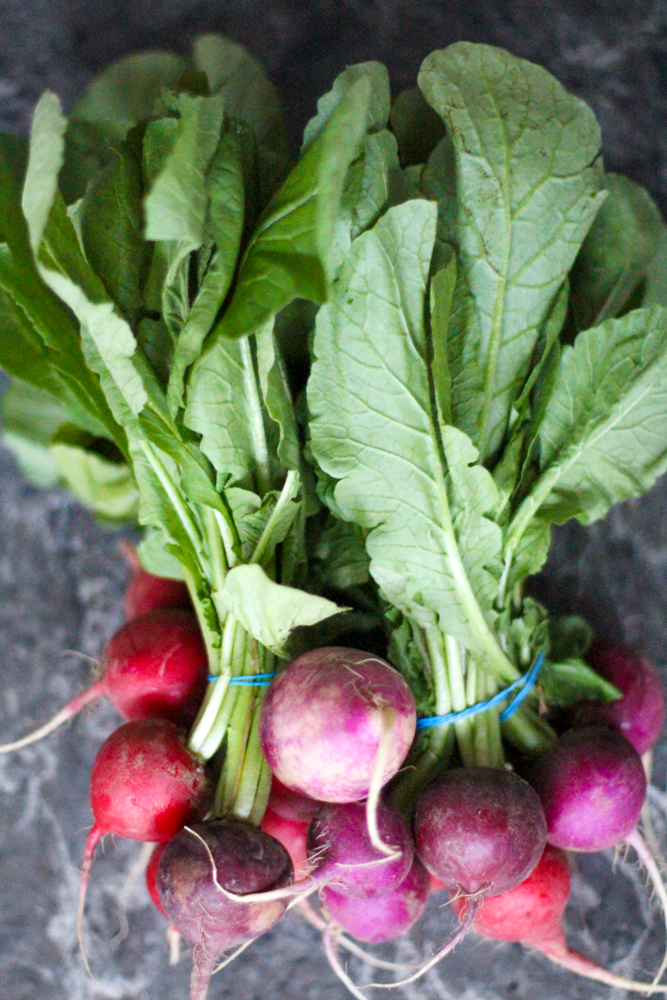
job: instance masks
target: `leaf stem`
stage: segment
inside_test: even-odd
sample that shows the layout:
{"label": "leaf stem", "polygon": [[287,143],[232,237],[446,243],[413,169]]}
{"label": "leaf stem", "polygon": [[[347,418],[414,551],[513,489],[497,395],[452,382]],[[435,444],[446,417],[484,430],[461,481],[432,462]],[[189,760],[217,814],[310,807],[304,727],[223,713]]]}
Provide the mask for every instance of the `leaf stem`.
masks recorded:
{"label": "leaf stem", "polygon": [[260,563],[271,540],[276,525],[286,505],[297,496],[300,483],[300,477],[298,471],[289,471],[287,475],[281,492],[257,544],[250,560],[250,564]]}
{"label": "leaf stem", "polygon": [[257,490],[262,497],[269,490],[271,482],[269,453],[255,367],[249,337],[243,337],[238,341],[243,365],[247,399],[251,413],[250,428],[253,441],[256,466],[255,470]]}
{"label": "leaf stem", "polygon": [[196,552],[200,551],[202,539],[192,516],[176,485],[159,458],[153,446],[147,440],[141,439],[141,446],[149,462],[173,506]]}
{"label": "leaf stem", "polygon": [[[451,695],[451,703],[453,711],[461,711],[468,707],[468,701],[466,695],[466,686],[462,666],[459,642],[451,636],[446,635],[444,639],[444,646],[449,684]],[[464,765],[471,766],[476,763],[474,745],[472,719],[464,719],[454,723],[458,743]]]}

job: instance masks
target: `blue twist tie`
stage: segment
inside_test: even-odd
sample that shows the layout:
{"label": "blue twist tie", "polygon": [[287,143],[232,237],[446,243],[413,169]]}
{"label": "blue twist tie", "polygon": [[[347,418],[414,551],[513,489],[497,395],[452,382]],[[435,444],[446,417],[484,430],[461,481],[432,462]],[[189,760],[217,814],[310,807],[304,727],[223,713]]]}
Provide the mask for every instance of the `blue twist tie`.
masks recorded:
{"label": "blue twist tie", "polygon": [[499,716],[501,721],[507,720],[517,710],[534,686],[544,662],[544,653],[540,652],[529,671],[505,689],[499,692],[487,701],[480,702],[461,711],[420,719],[417,723],[417,730],[453,723],[488,710],[494,707],[506,699],[515,690],[521,686],[519,693]]}
{"label": "blue twist tie", "polygon": [[[261,674],[234,676],[229,679],[229,685],[252,686],[268,686],[272,678],[276,676],[276,672],[270,672]],[[219,675],[209,675],[208,680],[214,682],[219,680]]]}

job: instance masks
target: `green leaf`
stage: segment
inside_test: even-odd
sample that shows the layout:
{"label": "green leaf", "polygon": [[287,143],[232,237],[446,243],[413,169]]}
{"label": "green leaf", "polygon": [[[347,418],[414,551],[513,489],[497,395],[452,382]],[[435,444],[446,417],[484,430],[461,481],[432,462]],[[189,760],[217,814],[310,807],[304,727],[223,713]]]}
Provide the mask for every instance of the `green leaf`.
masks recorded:
{"label": "green leaf", "polygon": [[564,348],[554,388],[539,431],[541,476],[532,493],[538,497],[549,490],[540,506],[540,516],[560,523],[573,515],[586,524],[602,518],[612,504],[645,493],[667,466],[667,310],[655,306],[649,310],[639,310],[579,334],[573,347]]}
{"label": "green leaf", "polygon": [[141,162],[128,145],[124,144],[113,151],[109,165],[95,176],[89,186],[81,208],[82,235],[87,259],[124,317],[133,323],[143,306],[143,291],[152,249],[143,239]]}
{"label": "green leaf", "polygon": [[646,274],[644,294],[641,302],[642,306],[658,305],[667,306],[667,228],[664,228],[655,254]]}
{"label": "green leaf", "polygon": [[[49,452],[48,447],[52,436],[58,428],[68,420],[68,412],[53,396],[27,383],[14,379],[2,397],[2,416],[3,432],[0,440],[14,455],[25,477],[32,485],[43,488],[55,485],[60,477],[60,470]],[[3,336],[7,336],[8,330],[3,326]]]}
{"label": "green leaf", "polygon": [[572,335],[621,313],[644,276],[655,254],[664,228],[658,207],[645,189],[627,178],[613,173],[605,176],[605,187],[610,194],[597,216],[579,252],[570,276]]}
{"label": "green leaf", "polygon": [[313,625],[345,610],[329,600],[273,582],[259,565],[241,565],[229,570],[219,598],[227,609],[256,640],[279,656],[283,655],[289,634],[295,627]]}
{"label": "green leaf", "polygon": [[320,303],[327,298],[332,277],[331,245],[346,173],[349,165],[358,153],[371,94],[368,78],[364,76],[347,91],[319,138],[314,141],[262,214],[242,262],[232,301],[214,333],[215,339],[225,337],[238,338],[260,329],[281,309],[298,296]]}
{"label": "green leaf", "polygon": [[135,54],[125,57],[112,64],[93,80],[76,106],[73,117],[98,127],[112,142],[122,141],[131,127],[150,117],[163,88],[173,88],[188,65],[186,60],[170,52],[150,51]]}
{"label": "green leaf", "polygon": [[593,631],[588,623],[579,615],[569,614],[571,615],[554,616],[549,618],[549,652],[551,660],[555,661],[582,658],[593,640]]}
{"label": "green leaf", "polygon": [[238,136],[228,132],[221,139],[208,171],[206,179],[206,188],[210,201],[210,228],[216,244],[216,249],[201,283],[199,291],[177,340],[169,381],[168,398],[173,414],[183,405],[184,378],[188,368],[196,361],[230,286],[236,265],[244,224],[244,197],[243,170]]}
{"label": "green leaf", "polygon": [[569,707],[582,700],[614,701],[623,696],[617,688],[597,673],[581,659],[571,658],[556,662],[546,661],[540,672],[539,681],[545,701],[549,704],[557,705],[561,707]]}
{"label": "green leaf", "polygon": [[251,128],[255,138],[259,163],[263,205],[267,202],[285,176],[290,156],[290,145],[276,90],[261,64],[240,45],[220,35],[208,34],[197,37],[193,45],[194,64],[207,75],[212,94],[223,94],[227,115],[243,121]]}
{"label": "green leaf", "polygon": [[484,460],[496,452],[506,434],[511,405],[523,386],[543,321],[604,198],[601,167],[596,161],[601,142],[599,128],[589,107],[571,95],[545,70],[491,46],[458,43],[427,56],[419,75],[419,85],[428,102],[443,118],[455,148],[457,205],[456,244],[461,273],[469,289],[479,327],[479,341],[472,350],[480,356],[481,388],[473,412],[477,418],[475,439]]}
{"label": "green leaf", "polygon": [[64,159],[64,138],[67,122],[62,113],[59,97],[47,90],[36,104],[32,124],[29,161],[23,189],[22,207],[28,228],[32,250],[36,255],[45,228],[57,188],[57,178]]}
{"label": "green leaf", "polygon": [[369,579],[369,558],[365,548],[365,541],[363,533],[357,525],[338,520],[329,514],[326,525],[317,535],[311,552],[315,565],[315,571],[319,584],[341,590],[365,585]]}
{"label": "green leaf", "polygon": [[427,718],[435,715],[435,701],[429,656],[422,636],[407,618],[392,609],[393,614],[386,616],[391,619],[399,618],[399,623],[393,627],[390,638],[387,655],[388,659],[405,677],[415,698],[418,718]]}
{"label": "green leaf", "polygon": [[75,118],[70,118],[65,135],[65,153],[63,166],[59,178],[59,186],[65,202],[69,205],[84,197],[89,183],[110,162],[111,148],[109,140],[103,131],[98,127]]}
{"label": "green leaf", "polygon": [[500,568],[500,530],[485,515],[496,506],[499,497],[489,473],[477,463],[478,453],[468,438],[454,427],[440,425],[431,390],[427,334],[424,328],[424,298],[435,237],[436,205],[418,199],[389,210],[375,227],[355,241],[343,267],[331,301],[321,309],[317,319],[314,346],[315,359],[308,389],[313,454],[326,474],[339,480],[333,498],[343,517],[368,529],[367,547],[371,560],[371,572],[387,600],[424,627],[440,627],[475,651],[492,652],[488,670],[505,670],[505,661],[498,657],[490,630]]}
{"label": "green leaf", "polygon": [[109,460],[102,455],[83,447],[80,442],[86,439],[75,429],[68,428],[58,433],[50,448],[50,452],[57,464],[63,479],[75,497],[85,506],[104,519],[115,521],[136,520],[138,513],[138,495],[131,469],[127,464]]}
{"label": "green leaf", "polygon": [[148,529],[138,546],[136,551],[142,565],[148,572],[160,577],[181,580],[183,579],[183,567],[179,561],[167,548],[167,541],[162,531],[158,529]]}
{"label": "green leaf", "polygon": [[370,98],[366,110],[365,132],[377,132],[386,125],[390,111],[390,85],[388,71],[384,65],[376,61],[370,61],[349,66],[338,75],[331,90],[318,100],[318,114],[307,123],[304,134],[302,153],[320,136],[345,97],[359,80],[366,79],[370,85]]}
{"label": "green leaf", "polygon": [[442,120],[426,101],[418,87],[399,93],[392,106],[389,119],[391,128],[397,140],[400,159],[402,167],[425,163],[434,149],[444,136],[445,130]]}

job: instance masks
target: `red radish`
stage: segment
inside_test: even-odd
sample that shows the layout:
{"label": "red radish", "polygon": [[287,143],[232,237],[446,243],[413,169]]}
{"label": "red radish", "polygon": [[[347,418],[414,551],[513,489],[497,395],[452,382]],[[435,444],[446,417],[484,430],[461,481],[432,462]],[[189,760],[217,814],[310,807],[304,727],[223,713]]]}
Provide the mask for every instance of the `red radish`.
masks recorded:
{"label": "red radish", "polygon": [[309,823],[322,803],[293,791],[273,776],[272,781],[268,807],[275,814],[286,819],[299,823]]}
{"label": "red radish", "polygon": [[429,881],[430,885],[429,890],[431,894],[443,891],[447,888],[442,881],[438,879],[433,875],[429,871]]}
{"label": "red radish", "polygon": [[306,796],[327,802],[354,802],[369,796],[373,786],[381,787],[398,771],[409,750],[416,729],[416,710],[413,696],[405,680],[385,661],[371,654],[341,647],[325,647],[300,655],[277,675],[268,690],[262,710],[260,732],[263,749],[271,770],[284,785]]}
{"label": "red radish", "polygon": [[160,899],[158,890],[157,879],[157,872],[160,858],[166,845],[162,843],[155,846],[145,872],[146,886],[151,899],[157,909],[163,916],[167,916]]}
{"label": "red radish", "polygon": [[280,842],[289,854],[294,868],[294,882],[302,881],[311,872],[306,846],[306,841],[308,830],[308,823],[300,823],[276,814],[271,808],[267,809],[260,825],[262,830]]}
{"label": "red radish", "polygon": [[91,773],[90,792],[94,823],[87,840],[83,858],[77,923],[82,951],[87,965],[82,939],[82,921],[87,887],[95,849],[101,838],[108,833],[143,842],[167,842],[177,833],[202,802],[206,791],[206,783],[203,766],[186,747],[173,723],[160,719],[145,719],[126,723],[117,729],[104,741],[95,759]]}
{"label": "red radish", "polygon": [[[536,949],[556,963],[575,973],[618,988],[648,993],[652,991],[651,985],[630,981],[611,973],[568,947],[562,925],[562,920],[569,897],[571,880],[569,864],[564,852],[548,844],[541,859],[531,873],[522,883],[502,894],[486,898],[478,908],[472,927],[479,934],[492,939],[517,942]],[[465,918],[467,902],[464,897],[452,898],[452,907],[461,920]],[[658,992],[667,992],[667,987],[657,987]]]}
{"label": "red radish", "polygon": [[193,613],[177,609],[162,609],[133,620],[117,631],[104,650],[102,661],[105,669],[103,676],[85,691],[75,697],[45,725],[19,740],[0,747],[0,754],[24,747],[44,737],[78,713],[82,707],[106,695],[125,719],[166,718],[185,728],[192,723],[204,697],[208,672],[206,652],[197,621]]}
{"label": "red radish", "polygon": [[324,804],[315,815],[308,830],[307,848],[313,876],[320,886],[326,886],[347,897],[371,897],[386,894],[404,881],[412,864],[414,853],[414,846],[409,828],[403,816],[384,802],[380,802],[377,811],[377,827],[382,842],[390,847],[392,853],[386,854],[374,847],[368,832],[365,803]]}
{"label": "red radish", "polygon": [[192,603],[187,586],[183,581],[155,576],[144,569],[133,545],[126,541],[122,541],[119,547],[132,574],[124,596],[124,611],[128,622],[147,613],[164,608],[192,609]]}
{"label": "red radish", "polygon": [[653,664],[630,648],[596,641],[587,652],[586,658],[592,667],[621,691],[623,697],[613,702],[586,701],[574,706],[568,716],[569,722],[577,727],[591,725],[606,725],[618,731],[629,740],[641,756],[652,748],[659,736],[665,721],[665,691],[661,677]]}
{"label": "red radish", "polygon": [[[288,895],[279,891],[293,882],[293,869],[288,853],[278,841],[257,827],[235,819],[217,820],[199,824],[182,831],[166,845],[158,866],[158,884],[161,901],[169,918],[192,947],[193,965],[189,1000],[205,1000],[211,975],[220,956],[226,951],[249,943],[274,925],[286,910]],[[231,898],[230,894],[249,897],[247,901]]]}

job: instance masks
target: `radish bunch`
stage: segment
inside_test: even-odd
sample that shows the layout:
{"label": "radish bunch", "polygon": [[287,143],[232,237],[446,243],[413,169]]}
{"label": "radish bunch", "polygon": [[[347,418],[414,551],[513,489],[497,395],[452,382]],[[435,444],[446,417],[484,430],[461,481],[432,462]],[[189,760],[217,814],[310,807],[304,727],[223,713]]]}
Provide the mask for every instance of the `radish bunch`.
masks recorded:
{"label": "radish bunch", "polygon": [[[106,519],[136,515],[146,533],[138,550],[124,548],[132,577],[125,596],[126,624],[107,642],[96,681],[37,730],[0,747],[7,754],[46,736],[94,700],[108,697],[124,721],[101,745],[91,775],[92,828],[85,848],[79,905],[79,938],[95,848],[106,832],[155,846],[145,875],[152,900],[169,921],[173,955],[181,937],[192,950],[191,1000],[205,1000],[210,976],[295,907],[320,930],[333,970],[357,997],[363,996],[340,961],[340,947],[386,969],[365,947],[404,935],[424,912],[432,886],[451,893],[460,923],[433,957],[397,985],[410,983],[441,961],[472,931],[529,945],[576,972],[616,985],[622,981],[568,950],[560,924],[570,886],[564,851],[597,851],[629,844],[646,867],[667,918],[667,900],[645,798],[651,750],[664,722],[665,695],[656,669],[632,650],[596,643],[581,618],[550,616],[525,585],[547,558],[552,524],[601,519],[613,503],[639,496],[667,466],[667,310],[664,223],[646,191],[603,169],[600,129],[591,110],[542,69],[490,46],[459,43],[425,57],[414,89],[393,98],[387,68],[369,61],[343,70],[309,122],[295,163],[273,86],[253,57],[222,35],[195,38],[190,55],[134,54],[93,82],[67,122],[57,96],[46,92],[35,110],[25,171],[0,147],[1,282],[6,334],[0,331],[0,363],[14,379],[8,412],[27,455],[47,446],[75,493]],[[29,440],[40,398],[58,426]]]}

